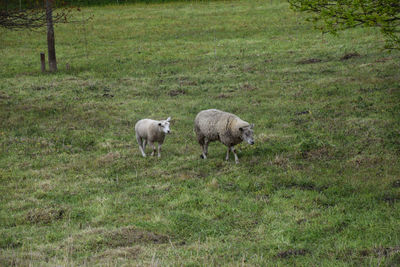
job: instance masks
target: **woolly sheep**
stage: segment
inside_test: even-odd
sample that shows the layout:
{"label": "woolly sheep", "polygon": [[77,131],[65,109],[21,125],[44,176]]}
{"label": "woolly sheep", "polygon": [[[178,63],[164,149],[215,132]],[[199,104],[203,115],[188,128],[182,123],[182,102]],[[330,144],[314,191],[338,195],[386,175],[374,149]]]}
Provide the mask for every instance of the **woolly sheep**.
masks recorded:
{"label": "woolly sheep", "polygon": [[171,118],[169,117],[165,120],[160,121],[149,119],[143,119],[138,121],[135,126],[136,138],[139,145],[139,148],[141,152],[143,157],[146,157],[145,150],[147,142],[151,146],[153,150],[151,156],[155,156],[156,149],[154,143],[158,141],[158,157],[161,157],[161,147],[163,143],[165,138],[165,134],[170,133],[170,122]]}
{"label": "woolly sheep", "polygon": [[202,153],[201,158],[206,159],[208,152],[208,144],[213,141],[219,141],[228,147],[225,160],[229,160],[229,152],[231,151],[234,155],[236,163],[240,163],[234,147],[235,145],[245,141],[252,145],[254,144],[253,134],[253,130],[254,125],[240,119],[240,118],[233,114],[215,109],[207,109],[209,110],[204,110],[198,113],[195,119],[195,125],[194,129],[197,136],[198,141],[202,148]]}

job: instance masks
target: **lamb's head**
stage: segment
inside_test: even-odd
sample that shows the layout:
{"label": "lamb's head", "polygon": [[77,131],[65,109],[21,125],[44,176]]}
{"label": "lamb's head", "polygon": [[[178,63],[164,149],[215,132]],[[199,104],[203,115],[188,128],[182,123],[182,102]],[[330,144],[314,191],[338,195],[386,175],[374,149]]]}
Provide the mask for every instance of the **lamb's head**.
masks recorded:
{"label": "lamb's head", "polygon": [[159,122],[158,124],[162,131],[162,132],[166,133],[170,133],[170,122],[171,118],[169,116],[167,119]]}
{"label": "lamb's head", "polygon": [[242,140],[243,140],[252,145],[254,144],[253,132],[254,124],[250,124],[250,125],[242,127],[239,128],[239,132],[240,130]]}

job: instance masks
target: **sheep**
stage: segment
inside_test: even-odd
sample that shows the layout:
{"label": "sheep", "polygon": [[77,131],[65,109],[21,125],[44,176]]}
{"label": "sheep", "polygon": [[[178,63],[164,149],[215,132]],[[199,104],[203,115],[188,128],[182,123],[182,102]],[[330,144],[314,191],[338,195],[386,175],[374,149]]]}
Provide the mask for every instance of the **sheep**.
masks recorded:
{"label": "sheep", "polygon": [[158,157],[161,158],[161,146],[163,143],[165,138],[165,134],[170,134],[170,122],[171,118],[169,117],[165,120],[160,121],[149,119],[143,119],[138,121],[135,126],[136,139],[139,145],[139,148],[141,152],[143,157],[146,157],[145,149],[147,142],[151,146],[153,150],[151,156],[155,156],[156,149],[154,143],[158,141]]}
{"label": "sheep", "polygon": [[253,129],[254,125],[240,119],[240,118],[233,114],[215,109],[207,109],[199,112],[195,119],[195,125],[194,129],[197,136],[197,139],[202,148],[202,153],[201,158],[206,159],[208,152],[208,144],[213,141],[219,141],[228,147],[225,159],[228,161],[230,151],[234,154],[236,165],[239,161],[234,146],[244,141],[245,141],[252,145],[254,144],[253,133]]}

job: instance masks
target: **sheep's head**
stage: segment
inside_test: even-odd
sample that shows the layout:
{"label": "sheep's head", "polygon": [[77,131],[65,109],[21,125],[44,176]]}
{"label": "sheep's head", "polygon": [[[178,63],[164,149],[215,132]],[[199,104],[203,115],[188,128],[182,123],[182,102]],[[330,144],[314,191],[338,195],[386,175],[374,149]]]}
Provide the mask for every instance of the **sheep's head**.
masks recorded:
{"label": "sheep's head", "polygon": [[164,133],[170,133],[170,122],[171,118],[169,116],[167,119],[159,122],[158,124],[161,129]]}
{"label": "sheep's head", "polygon": [[250,124],[250,125],[242,127],[239,128],[239,132],[240,130],[242,140],[243,140],[252,145],[254,144],[253,132],[254,124]]}

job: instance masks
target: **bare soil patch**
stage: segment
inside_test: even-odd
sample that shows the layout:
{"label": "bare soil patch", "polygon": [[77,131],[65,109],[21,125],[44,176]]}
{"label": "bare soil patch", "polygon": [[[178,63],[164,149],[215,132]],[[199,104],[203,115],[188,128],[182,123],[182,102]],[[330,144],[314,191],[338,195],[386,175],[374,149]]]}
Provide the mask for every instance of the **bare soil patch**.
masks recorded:
{"label": "bare soil patch", "polygon": [[372,255],[380,257],[384,256],[385,257],[398,253],[400,253],[400,246],[397,246],[393,247],[379,247],[377,248],[360,250],[359,253],[362,256],[370,256]]}
{"label": "bare soil patch", "polygon": [[104,234],[105,239],[105,243],[110,247],[119,247],[128,246],[137,243],[151,243],[156,244],[167,243],[169,239],[167,236],[158,234],[151,232],[138,229],[131,227],[123,227],[125,228],[118,229],[108,232]]}
{"label": "bare soil patch", "polygon": [[348,53],[342,56],[340,60],[347,60],[353,58],[360,57],[361,55],[359,53],[355,52],[351,53]]}

